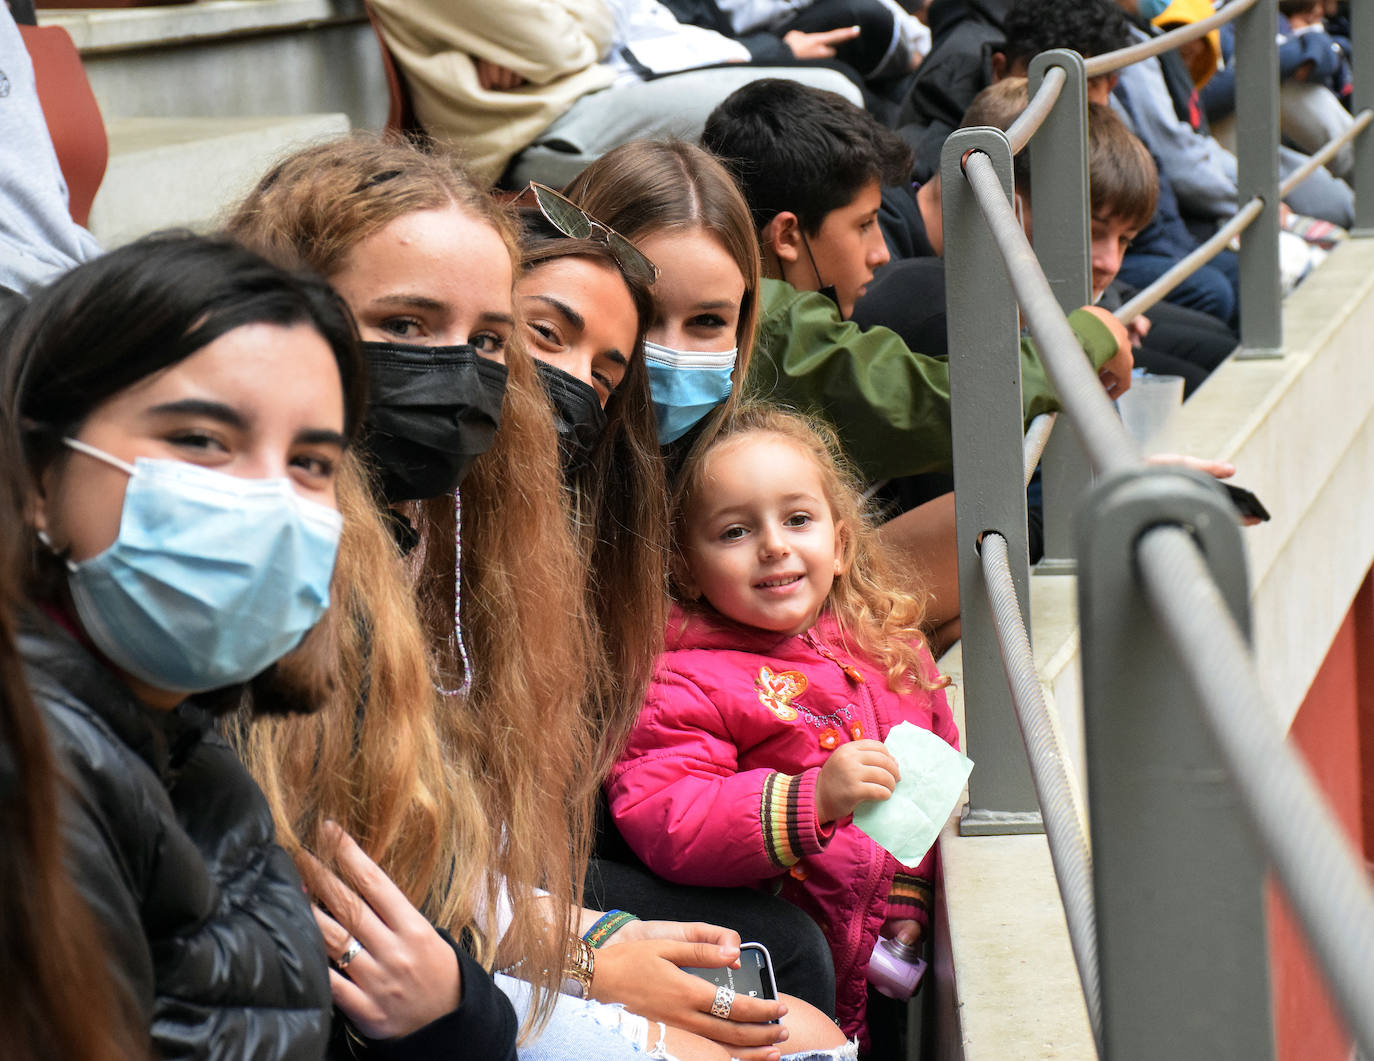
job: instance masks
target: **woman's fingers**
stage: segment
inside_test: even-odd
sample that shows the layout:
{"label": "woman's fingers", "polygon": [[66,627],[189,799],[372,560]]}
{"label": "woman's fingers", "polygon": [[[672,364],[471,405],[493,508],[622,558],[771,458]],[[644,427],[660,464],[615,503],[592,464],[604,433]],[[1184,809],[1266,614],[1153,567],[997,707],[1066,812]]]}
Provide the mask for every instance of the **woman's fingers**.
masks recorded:
{"label": "woman's fingers", "polygon": [[334,967],[331,971],[331,982],[341,979],[356,990],[359,998],[367,998],[366,994],[353,982],[355,977],[361,982],[366,982],[375,966],[374,958],[355,936],[328,914],[317,906],[312,905],[312,911],[325,943],[327,956]]}
{"label": "woman's fingers", "polygon": [[414,918],[420,916],[404,894],[375,862],[367,855],[350,835],[334,822],[326,822],[323,828],[326,837],[336,845],[334,854],[340,868],[353,883],[357,893],[386,926],[398,931],[408,926]]}
{"label": "woman's fingers", "polygon": [[297,860],[297,864],[309,892],[324,909],[329,917],[348,933],[358,938],[365,948],[382,946],[389,933],[373,911],[363,899],[314,856],[303,852]]}

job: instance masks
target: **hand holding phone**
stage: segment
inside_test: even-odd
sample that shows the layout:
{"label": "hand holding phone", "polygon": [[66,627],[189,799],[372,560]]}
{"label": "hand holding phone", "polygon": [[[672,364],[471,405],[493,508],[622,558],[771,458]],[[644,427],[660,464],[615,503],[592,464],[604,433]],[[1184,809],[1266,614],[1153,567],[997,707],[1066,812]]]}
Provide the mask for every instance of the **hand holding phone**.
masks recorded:
{"label": "hand holding phone", "polygon": [[[719,987],[729,987],[736,995],[773,1000],[777,999],[777,990],[770,956],[765,946],[759,943],[742,943],[740,950],[740,968],[734,969],[729,967],[709,968],[683,967],[683,971],[699,977]],[[768,1023],[778,1023],[774,1020]]]}

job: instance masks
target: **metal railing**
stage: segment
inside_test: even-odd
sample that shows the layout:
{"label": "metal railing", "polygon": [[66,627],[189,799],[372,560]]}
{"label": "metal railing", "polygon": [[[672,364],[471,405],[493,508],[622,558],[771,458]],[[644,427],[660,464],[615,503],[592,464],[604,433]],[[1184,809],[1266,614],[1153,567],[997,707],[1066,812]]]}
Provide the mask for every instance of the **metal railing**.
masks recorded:
{"label": "metal railing", "polygon": [[[1208,242],[1117,311],[1125,322],[1149,308],[1241,233],[1241,340],[1245,349],[1275,351],[1282,345],[1277,246],[1279,198],[1352,139],[1356,149],[1357,235],[1374,229],[1374,136],[1362,135],[1374,117],[1374,10],[1354,11],[1356,54],[1367,60],[1354,126],[1280,186],[1277,175],[1278,79],[1274,6],[1257,0],[1235,0],[1197,24],[1085,62],[1073,52],[1046,52],[1030,65],[1031,103],[1007,132],[984,128],[958,130],[946,141],[941,167],[946,256],[967,740],[977,759],[964,833],[1046,831],[1095,1038],[1104,1057],[1258,1059],[1273,1056],[1262,882],[1270,864],[1293,904],[1358,1044],[1374,1057],[1374,890],[1307,771],[1266,708],[1248,645],[1248,580],[1235,516],[1216,483],[1183,469],[1147,467],[1115,414],[1064,315],[1088,301],[1086,81],[1168,50],[1235,19],[1239,147],[1238,213]],[[1024,488],[1052,425],[1041,417],[1023,439],[1019,379],[1004,366],[1016,357],[1019,306],[1064,408],[1046,451],[1046,546],[1068,539],[1068,510],[1077,498],[1077,548],[1092,846],[1084,836],[1084,816],[1030,655]],[[1033,252],[1011,208],[1011,157],[1031,141],[1037,244]],[[1088,487],[1088,462],[1100,481]]]}

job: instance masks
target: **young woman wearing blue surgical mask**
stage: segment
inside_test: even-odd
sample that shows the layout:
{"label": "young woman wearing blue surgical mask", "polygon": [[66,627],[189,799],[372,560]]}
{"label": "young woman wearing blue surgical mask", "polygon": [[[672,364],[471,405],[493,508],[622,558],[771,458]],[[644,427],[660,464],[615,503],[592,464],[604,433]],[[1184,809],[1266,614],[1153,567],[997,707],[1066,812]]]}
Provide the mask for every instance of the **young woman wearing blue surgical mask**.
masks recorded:
{"label": "young woman wearing blue surgical mask", "polygon": [[645,336],[646,361],[661,445],[675,447],[669,458],[694,437],[709,414],[729,400],[747,369],[757,317],[759,250],[750,213],[732,178],[708,152],[684,141],[633,141],[609,152],[582,172],[565,190],[569,198],[630,241],[659,268],[659,276],[652,289],[655,313]]}
{"label": "young woman wearing blue surgical mask", "polygon": [[[327,681],[330,653],[322,625],[341,522],[336,506],[335,473],[361,422],[365,383],[347,312],[323,282],[283,272],[236,245],[189,236],[146,239],[76,269],[37,295],[15,323],[4,353],[0,401],[21,434],[32,567],[29,610],[21,619],[20,649],[73,796],[64,809],[63,832],[72,874],[102,927],[111,965],[152,1051],[223,1057],[319,1056],[329,1031],[325,953],[291,860],[273,842],[272,818],[259,790],[214,729],[213,712],[235,705],[249,682],[262,709],[298,709],[316,702]],[[290,666],[273,664],[295,648]]]}

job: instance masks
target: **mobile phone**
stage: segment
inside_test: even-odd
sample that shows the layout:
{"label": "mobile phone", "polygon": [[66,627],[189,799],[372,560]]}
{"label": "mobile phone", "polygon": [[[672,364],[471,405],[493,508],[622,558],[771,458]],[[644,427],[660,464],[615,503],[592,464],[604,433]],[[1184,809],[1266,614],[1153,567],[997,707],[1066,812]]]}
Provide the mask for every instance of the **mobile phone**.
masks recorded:
{"label": "mobile phone", "polygon": [[1232,503],[1243,517],[1254,518],[1264,522],[1271,519],[1270,514],[1262,503],[1254,493],[1241,487],[1228,483],[1223,483]]}
{"label": "mobile phone", "polygon": [[739,995],[773,1000],[777,998],[777,990],[770,956],[764,944],[751,942],[742,944],[740,950],[740,969],[732,969],[727,966],[711,968],[695,967],[683,967],[683,971],[702,978],[718,986],[726,986],[732,989]]}

